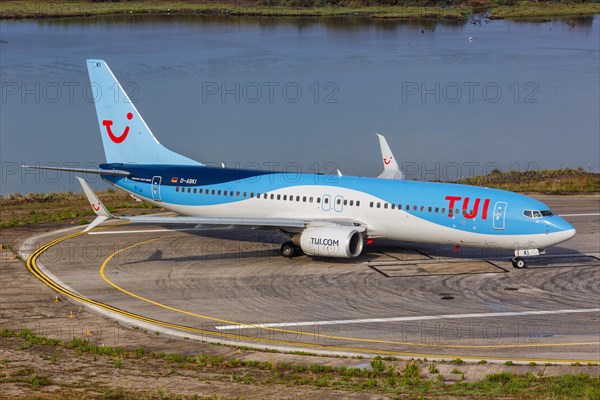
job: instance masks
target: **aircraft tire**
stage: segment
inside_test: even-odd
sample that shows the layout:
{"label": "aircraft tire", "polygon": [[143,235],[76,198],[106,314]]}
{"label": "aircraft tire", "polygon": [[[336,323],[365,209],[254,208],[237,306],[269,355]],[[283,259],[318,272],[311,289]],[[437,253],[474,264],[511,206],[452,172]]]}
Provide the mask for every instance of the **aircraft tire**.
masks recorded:
{"label": "aircraft tire", "polygon": [[284,243],[283,243],[280,250],[283,257],[290,258],[292,258],[296,253],[296,246],[291,242],[286,242]]}
{"label": "aircraft tire", "polygon": [[512,259],[512,264],[514,268],[521,269],[526,268],[527,265],[525,260],[524,259],[520,257],[515,257],[517,258]]}

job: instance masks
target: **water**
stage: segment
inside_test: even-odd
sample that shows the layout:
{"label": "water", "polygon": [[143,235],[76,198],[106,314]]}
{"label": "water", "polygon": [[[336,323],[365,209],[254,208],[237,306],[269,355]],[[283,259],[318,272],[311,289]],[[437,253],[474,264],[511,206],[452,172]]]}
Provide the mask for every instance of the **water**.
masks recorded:
{"label": "water", "polygon": [[21,172],[17,167],[23,163],[93,166],[104,160],[94,107],[90,100],[85,58],[104,58],[123,85],[126,81],[139,109],[158,139],[171,149],[207,163],[294,170],[332,172],[338,167],[345,175],[376,176],[382,168],[375,132],[385,134],[401,165],[412,179],[453,179],[493,169],[583,167],[597,172],[600,167],[600,16],[575,20],[574,27],[561,20],[543,23],[485,22],[481,24],[377,21],[366,18],[271,19],[164,16],[148,18],[110,18],[44,21],[0,21],[0,65],[1,79],[0,128],[1,194],[80,189],[68,174]]}

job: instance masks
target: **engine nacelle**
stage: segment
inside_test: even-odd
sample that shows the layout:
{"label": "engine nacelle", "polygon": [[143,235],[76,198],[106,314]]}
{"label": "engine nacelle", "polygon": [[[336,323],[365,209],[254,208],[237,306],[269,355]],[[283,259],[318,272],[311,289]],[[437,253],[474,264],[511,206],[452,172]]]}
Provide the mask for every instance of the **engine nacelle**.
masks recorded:
{"label": "engine nacelle", "polygon": [[353,227],[319,227],[317,228],[307,228],[300,234],[294,237],[294,243],[300,246],[305,254],[313,256],[345,258],[351,258],[359,256],[363,250],[364,240],[361,231]]}

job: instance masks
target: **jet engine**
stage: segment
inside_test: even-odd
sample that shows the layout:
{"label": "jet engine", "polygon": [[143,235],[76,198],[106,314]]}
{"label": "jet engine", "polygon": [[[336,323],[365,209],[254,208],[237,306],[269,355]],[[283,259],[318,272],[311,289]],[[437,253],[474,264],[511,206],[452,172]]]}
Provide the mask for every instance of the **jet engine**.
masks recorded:
{"label": "jet engine", "polygon": [[300,246],[303,252],[308,255],[313,256],[344,258],[351,258],[359,256],[363,250],[364,242],[363,236],[360,230],[354,227],[317,227],[313,228],[308,228],[298,235],[294,236],[293,241],[295,245]]}

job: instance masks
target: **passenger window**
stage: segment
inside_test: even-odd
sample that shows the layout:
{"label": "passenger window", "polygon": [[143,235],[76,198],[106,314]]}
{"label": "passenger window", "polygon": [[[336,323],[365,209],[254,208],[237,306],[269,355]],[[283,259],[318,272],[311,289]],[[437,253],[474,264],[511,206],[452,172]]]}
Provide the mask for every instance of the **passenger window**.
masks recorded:
{"label": "passenger window", "polygon": [[444,214],[445,214],[445,208],[442,208],[441,213]]}
{"label": "passenger window", "polygon": [[[233,197],[234,196],[234,192],[232,190],[230,193],[230,197]],[[239,191],[237,195],[239,196]]]}
{"label": "passenger window", "polygon": [[438,213],[439,211],[439,207],[435,207],[435,213]]}
{"label": "passenger window", "polygon": [[454,210],[456,211],[455,214],[459,214],[460,213],[459,209]]}
{"label": "passenger window", "polygon": [[356,201],[356,206],[360,206],[360,201]]}
{"label": "passenger window", "polygon": [[413,211],[417,211],[417,207],[415,204],[413,207]]}
{"label": "passenger window", "polygon": [[432,207],[430,205],[428,208],[428,212],[431,212],[432,211]]}
{"label": "passenger window", "polygon": [[307,198],[305,195],[303,198],[303,202],[306,202]]}
{"label": "passenger window", "polygon": [[283,200],[287,200],[287,195],[284,195],[283,198]]}
{"label": "passenger window", "polygon": [[310,197],[309,200],[310,203],[314,202],[313,201],[313,197]]}
{"label": "passenger window", "polygon": [[384,209],[387,209],[388,207],[388,203],[384,203]]}
{"label": "passenger window", "polygon": [[354,205],[354,201],[352,200],[351,199],[349,203],[351,207],[352,206]]}
{"label": "passenger window", "polygon": [[377,202],[377,208],[381,208],[381,203],[379,202]]}
{"label": "passenger window", "polygon": [[321,198],[319,197],[317,197],[317,202],[318,204],[321,203]]}
{"label": "passenger window", "polygon": [[272,200],[275,198],[274,194],[271,194],[270,197],[271,201]]}
{"label": "passenger window", "polygon": [[176,192],[179,192],[179,187],[176,187]]}
{"label": "passenger window", "polygon": [[291,195],[289,197],[289,201],[293,201],[294,197],[295,196]]}
{"label": "passenger window", "polygon": [[329,198],[324,198],[324,203],[327,204],[329,203]]}
{"label": "passenger window", "polygon": [[212,191],[212,195],[215,195],[215,191],[214,188]]}
{"label": "passenger window", "polygon": [[199,190],[199,194],[202,194],[203,193],[203,189],[201,187]]}
{"label": "passenger window", "polygon": [[423,212],[425,208],[424,206],[421,206],[420,209],[421,212]]}
{"label": "passenger window", "polygon": [[345,199],[343,203],[344,205],[345,207],[348,203],[347,199],[346,201]]}
{"label": "passenger window", "polygon": [[392,210],[395,209],[395,204],[391,204],[391,208]]}
{"label": "passenger window", "polygon": [[406,205],[405,208],[408,212],[410,209],[410,205]]}
{"label": "passenger window", "polygon": [[296,196],[296,201],[300,201],[300,196]]}
{"label": "passenger window", "polygon": [[370,206],[371,208],[375,205],[374,204],[373,202],[370,202]]}
{"label": "passenger window", "polygon": [[402,205],[400,204],[398,204],[398,210],[402,210]]}
{"label": "passenger window", "polygon": [[187,190],[188,194],[189,193],[191,192],[191,188],[188,187]]}
{"label": "passenger window", "polygon": [[254,194],[252,191],[250,194],[251,199],[252,198],[254,198]]}
{"label": "passenger window", "polygon": [[194,195],[195,194],[197,193],[197,189],[195,187],[193,190]]}
{"label": "passenger window", "polygon": [[247,192],[244,192],[243,195],[244,198],[248,197],[247,196]]}
{"label": "passenger window", "polygon": [[281,199],[281,195],[279,193],[277,196],[277,200],[280,200]]}
{"label": "passenger window", "polygon": [[[236,192],[236,196],[239,197],[240,196],[240,192],[238,192],[240,191]],[[245,198],[245,194],[244,192],[244,196]]]}
{"label": "passenger window", "polygon": [[338,198],[336,201],[336,204],[339,205],[341,204],[341,199]]}

